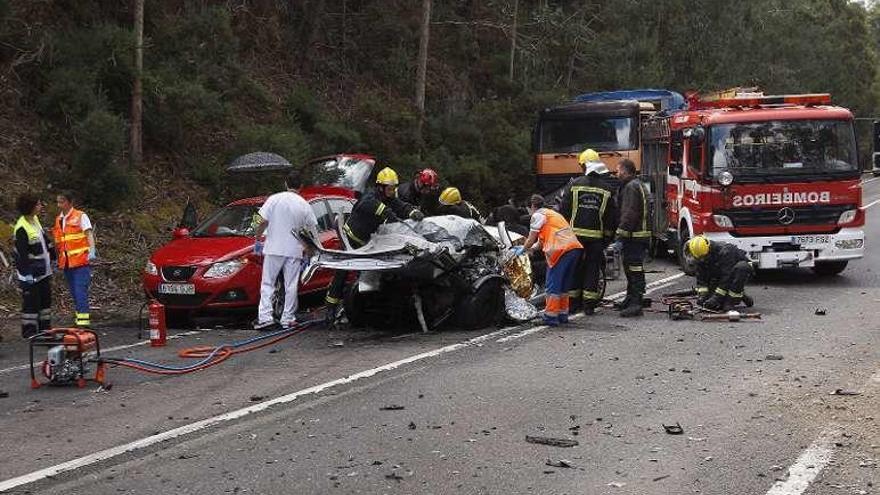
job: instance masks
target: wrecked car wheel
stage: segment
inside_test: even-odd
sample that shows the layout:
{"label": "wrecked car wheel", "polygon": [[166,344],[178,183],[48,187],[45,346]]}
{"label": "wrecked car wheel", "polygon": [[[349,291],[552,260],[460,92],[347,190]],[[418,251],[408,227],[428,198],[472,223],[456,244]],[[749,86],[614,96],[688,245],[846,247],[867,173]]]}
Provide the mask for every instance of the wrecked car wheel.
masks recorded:
{"label": "wrecked car wheel", "polygon": [[456,308],[456,321],[459,327],[470,330],[483,328],[492,325],[498,320],[504,306],[504,293],[501,279],[492,279],[486,281],[478,288],[459,302]]}

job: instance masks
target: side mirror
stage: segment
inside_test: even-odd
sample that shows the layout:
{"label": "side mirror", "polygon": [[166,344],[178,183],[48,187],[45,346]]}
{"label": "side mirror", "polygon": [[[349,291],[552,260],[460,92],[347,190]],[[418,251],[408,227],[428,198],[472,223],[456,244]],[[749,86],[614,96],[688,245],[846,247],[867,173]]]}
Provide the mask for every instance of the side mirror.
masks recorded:
{"label": "side mirror", "polygon": [[670,162],[668,169],[670,175],[677,177],[681,177],[683,173],[683,166],[681,162]]}
{"label": "side mirror", "polygon": [[175,240],[182,239],[187,237],[191,234],[188,228],[182,227],[176,227],[172,232],[172,238]]}

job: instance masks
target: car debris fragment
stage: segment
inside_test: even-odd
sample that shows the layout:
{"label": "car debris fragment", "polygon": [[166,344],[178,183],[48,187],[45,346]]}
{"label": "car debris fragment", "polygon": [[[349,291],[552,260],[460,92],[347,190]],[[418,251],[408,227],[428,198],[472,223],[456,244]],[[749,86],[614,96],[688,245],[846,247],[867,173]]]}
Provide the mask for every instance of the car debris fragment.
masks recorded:
{"label": "car debris fragment", "polygon": [[526,435],[525,440],[529,443],[545,445],[565,448],[572,447],[579,445],[578,441],[569,439],[548,437],[538,436]]}

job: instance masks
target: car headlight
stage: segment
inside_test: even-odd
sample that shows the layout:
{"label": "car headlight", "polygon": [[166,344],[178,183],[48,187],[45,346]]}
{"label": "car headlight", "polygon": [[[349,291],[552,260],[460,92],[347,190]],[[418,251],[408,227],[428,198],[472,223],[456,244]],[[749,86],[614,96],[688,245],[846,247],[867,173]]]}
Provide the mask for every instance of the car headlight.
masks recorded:
{"label": "car headlight", "polygon": [[728,171],[722,171],[718,177],[718,181],[720,185],[726,187],[731,185],[734,181],[734,177],[732,173]]}
{"label": "car headlight", "polygon": [[852,210],[847,210],[842,213],[839,218],[837,222],[840,225],[852,222],[855,218],[857,213],[857,209],[850,209]]}
{"label": "car headlight", "polygon": [[720,215],[716,214],[717,215],[713,215],[713,219],[714,223],[720,227],[725,228],[733,228],[734,226],[733,222],[728,216],[724,215]]}
{"label": "car headlight", "polygon": [[207,270],[203,276],[205,278],[223,278],[228,277],[238,272],[245,263],[245,261],[240,259],[236,259],[228,261],[215,263]]}
{"label": "car headlight", "polygon": [[146,263],[144,270],[147,274],[155,276],[158,276],[158,269],[156,265],[152,261],[148,260]]}

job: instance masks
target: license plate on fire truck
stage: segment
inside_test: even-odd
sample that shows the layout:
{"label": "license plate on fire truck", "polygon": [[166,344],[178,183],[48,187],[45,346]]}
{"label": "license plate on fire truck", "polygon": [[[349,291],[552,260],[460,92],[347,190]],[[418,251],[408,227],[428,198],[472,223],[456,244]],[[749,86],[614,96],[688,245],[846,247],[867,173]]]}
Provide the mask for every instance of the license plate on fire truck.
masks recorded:
{"label": "license plate on fire truck", "polygon": [[164,283],[159,285],[158,292],[162,294],[185,295],[195,295],[195,288],[194,284],[176,284]]}
{"label": "license plate on fire truck", "polygon": [[830,235],[799,235],[797,236],[792,236],[792,243],[796,245],[806,245],[825,244],[829,244],[831,240]]}

